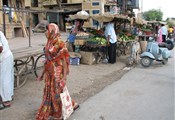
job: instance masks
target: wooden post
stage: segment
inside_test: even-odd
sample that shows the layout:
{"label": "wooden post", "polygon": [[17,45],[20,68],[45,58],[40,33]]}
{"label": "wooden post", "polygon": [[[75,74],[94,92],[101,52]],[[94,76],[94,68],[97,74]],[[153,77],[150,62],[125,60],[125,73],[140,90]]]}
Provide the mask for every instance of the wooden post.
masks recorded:
{"label": "wooden post", "polygon": [[24,38],[25,37],[27,37],[27,34],[25,26],[23,20],[20,18],[22,17],[19,18],[22,29]]}

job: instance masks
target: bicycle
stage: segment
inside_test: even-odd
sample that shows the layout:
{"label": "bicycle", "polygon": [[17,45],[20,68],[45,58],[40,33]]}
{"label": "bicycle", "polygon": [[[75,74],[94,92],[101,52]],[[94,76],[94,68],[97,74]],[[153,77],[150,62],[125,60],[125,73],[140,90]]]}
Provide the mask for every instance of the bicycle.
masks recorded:
{"label": "bicycle", "polygon": [[37,58],[34,65],[34,73],[36,77],[40,77],[39,76],[43,70],[44,69],[45,59],[45,53],[44,53],[39,56]]}

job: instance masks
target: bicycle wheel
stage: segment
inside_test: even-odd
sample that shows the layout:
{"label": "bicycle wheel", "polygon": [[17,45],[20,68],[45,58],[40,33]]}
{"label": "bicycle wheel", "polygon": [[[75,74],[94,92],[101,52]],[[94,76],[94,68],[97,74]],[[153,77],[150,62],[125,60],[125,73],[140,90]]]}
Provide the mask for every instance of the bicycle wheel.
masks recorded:
{"label": "bicycle wheel", "polygon": [[42,55],[38,56],[38,58],[37,58],[35,63],[34,66],[34,72],[36,77],[38,77],[40,75],[44,68],[45,58],[45,54],[40,54]]}

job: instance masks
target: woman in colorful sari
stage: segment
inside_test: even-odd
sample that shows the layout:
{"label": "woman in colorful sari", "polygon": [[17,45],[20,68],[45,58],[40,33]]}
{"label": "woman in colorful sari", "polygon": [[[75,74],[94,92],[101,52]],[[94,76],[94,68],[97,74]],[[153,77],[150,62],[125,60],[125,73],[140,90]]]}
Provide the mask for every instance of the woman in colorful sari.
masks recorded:
{"label": "woman in colorful sari", "polygon": [[[37,115],[36,116],[36,120],[44,120],[53,119],[58,120],[62,119],[62,105],[60,97],[60,93],[62,93],[64,87],[66,82],[66,77],[69,72],[69,54],[67,48],[66,49],[64,42],[58,37],[60,37],[60,33],[59,29],[57,25],[53,23],[52,23],[48,25],[48,29],[46,32],[46,36],[48,39],[48,40],[45,47],[46,61],[44,65],[44,69],[42,75],[37,79],[40,80],[43,78],[44,75],[45,85],[43,99],[41,106],[38,111]],[[74,109],[75,109],[80,106],[79,105],[73,101],[72,102]]]}

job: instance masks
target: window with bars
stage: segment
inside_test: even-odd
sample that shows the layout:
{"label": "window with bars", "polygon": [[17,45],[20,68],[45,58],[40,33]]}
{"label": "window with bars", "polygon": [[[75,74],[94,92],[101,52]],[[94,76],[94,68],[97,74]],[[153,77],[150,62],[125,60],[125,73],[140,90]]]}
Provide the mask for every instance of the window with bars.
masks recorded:
{"label": "window with bars", "polygon": [[101,4],[98,2],[92,2],[92,6],[99,6]]}
{"label": "window with bars", "polygon": [[[93,23],[92,22],[93,26],[98,26],[99,22],[98,24],[98,21],[94,20],[92,21]],[[100,12],[100,10],[92,10],[92,14],[99,14]]]}

